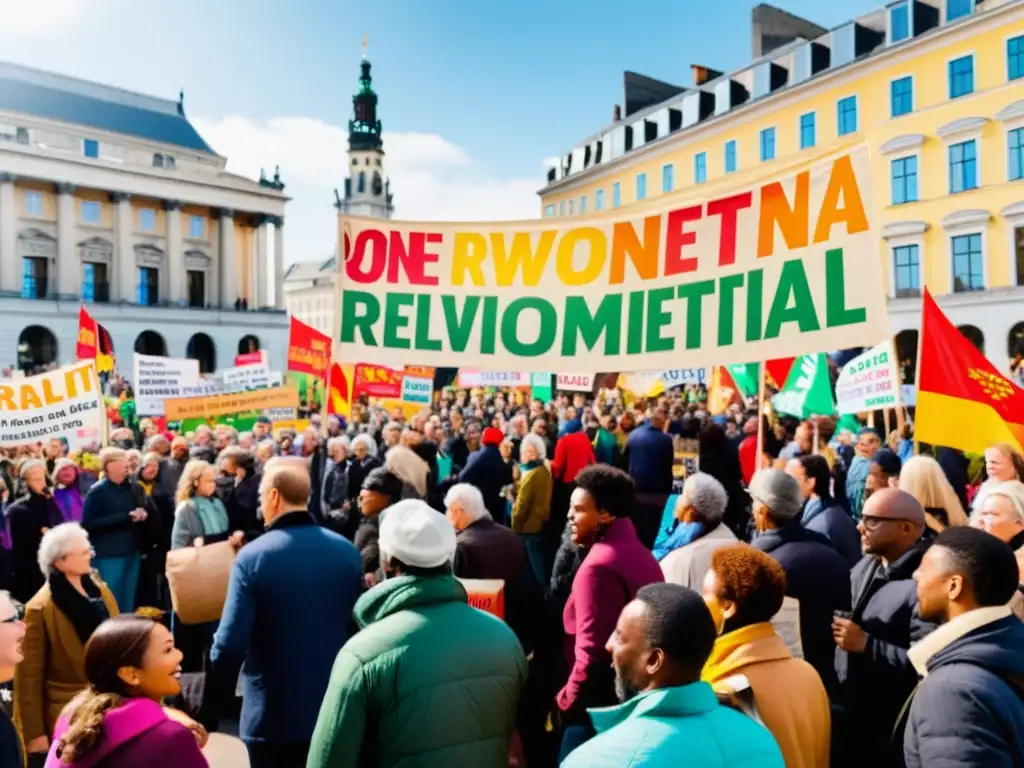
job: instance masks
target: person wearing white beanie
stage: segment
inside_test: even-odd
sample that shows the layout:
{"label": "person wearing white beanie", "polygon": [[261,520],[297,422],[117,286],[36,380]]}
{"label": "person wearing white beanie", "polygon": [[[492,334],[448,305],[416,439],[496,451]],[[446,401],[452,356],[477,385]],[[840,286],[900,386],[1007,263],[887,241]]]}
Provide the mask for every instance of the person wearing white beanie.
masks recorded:
{"label": "person wearing white beanie", "polygon": [[335,768],[383,766],[404,760],[425,768],[471,765],[475,768],[506,768],[508,761],[508,747],[514,732],[519,697],[527,676],[527,662],[517,637],[503,621],[469,605],[466,589],[452,574],[451,563],[457,545],[454,530],[445,517],[421,500],[406,499],[391,505],[382,515],[378,541],[386,579],[361,596],[352,614],[361,631],[349,639],[337,657],[314,731],[307,768]]}

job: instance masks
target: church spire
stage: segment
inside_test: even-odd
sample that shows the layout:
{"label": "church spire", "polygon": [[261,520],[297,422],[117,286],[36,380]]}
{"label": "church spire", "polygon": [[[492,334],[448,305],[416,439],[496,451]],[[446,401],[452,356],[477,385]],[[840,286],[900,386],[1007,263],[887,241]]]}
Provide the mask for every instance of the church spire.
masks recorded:
{"label": "church spire", "polygon": [[378,98],[372,87],[371,64],[367,58],[367,39],[365,34],[362,40],[362,58],[360,66],[361,72],[358,91],[353,97],[353,118],[349,122],[349,150],[382,150],[382,123],[377,117],[376,109]]}

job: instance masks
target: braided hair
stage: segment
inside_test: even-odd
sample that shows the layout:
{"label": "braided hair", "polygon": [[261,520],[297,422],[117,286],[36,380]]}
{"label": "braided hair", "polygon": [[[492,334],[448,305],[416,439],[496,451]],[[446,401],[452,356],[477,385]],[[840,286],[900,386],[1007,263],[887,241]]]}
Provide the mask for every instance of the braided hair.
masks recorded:
{"label": "braided hair", "polygon": [[74,763],[88,753],[95,745],[102,734],[105,715],[119,706],[133,694],[130,687],[117,673],[124,667],[141,667],[155,623],[150,619],[134,615],[122,615],[103,622],[90,637],[85,649],[85,674],[90,686],[69,706],[68,729],[59,740],[56,753],[63,763]]}

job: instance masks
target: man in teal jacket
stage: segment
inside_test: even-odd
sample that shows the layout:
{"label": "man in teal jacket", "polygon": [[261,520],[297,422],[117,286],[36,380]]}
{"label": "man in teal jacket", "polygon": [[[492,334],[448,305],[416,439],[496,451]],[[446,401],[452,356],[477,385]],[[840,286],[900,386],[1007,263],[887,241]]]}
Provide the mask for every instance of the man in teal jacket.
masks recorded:
{"label": "man in teal jacket", "polygon": [[771,733],[745,714],[721,705],[711,687],[700,680],[701,671],[715,643],[716,630],[709,610],[698,593],[673,583],[654,583],[639,589],[634,600],[623,609],[608,645],[616,675],[615,686],[620,706],[588,710],[598,735],[571,752],[560,768],[669,768],[684,764],[696,768],[785,768],[781,753]]}
{"label": "man in teal jacket", "polygon": [[527,663],[517,637],[501,620],[468,605],[466,591],[450,572],[456,545],[455,533],[445,517],[420,500],[406,500],[390,506],[383,515],[379,535],[381,559],[387,579],[357,600],[353,616],[362,631],[350,638],[337,656],[316,726],[307,764],[308,768],[451,768],[458,765],[477,768],[506,768],[520,694],[527,676]]}

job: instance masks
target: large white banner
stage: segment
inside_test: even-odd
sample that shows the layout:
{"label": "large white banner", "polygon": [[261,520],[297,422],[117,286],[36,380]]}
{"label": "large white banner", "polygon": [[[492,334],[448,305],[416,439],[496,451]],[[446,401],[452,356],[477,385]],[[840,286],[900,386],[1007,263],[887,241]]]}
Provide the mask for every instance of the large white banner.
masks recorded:
{"label": "large white banner", "polygon": [[9,446],[32,444],[55,438],[64,438],[72,449],[90,445],[97,445],[101,442],[103,421],[106,415],[92,360],[87,360],[36,376],[0,380],[0,445]]}
{"label": "large white banner", "polygon": [[199,387],[200,378],[198,361],[191,359],[144,355],[135,352],[133,360],[133,389],[135,394],[136,412],[138,416],[164,416],[164,401],[167,399],[189,397],[185,389]]}
{"label": "large white banner", "polygon": [[843,367],[836,384],[837,411],[841,414],[853,414],[883,408],[894,407],[900,404],[900,390],[897,364],[891,342],[886,341],[854,358]]}

